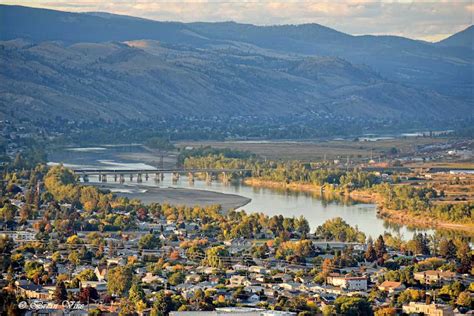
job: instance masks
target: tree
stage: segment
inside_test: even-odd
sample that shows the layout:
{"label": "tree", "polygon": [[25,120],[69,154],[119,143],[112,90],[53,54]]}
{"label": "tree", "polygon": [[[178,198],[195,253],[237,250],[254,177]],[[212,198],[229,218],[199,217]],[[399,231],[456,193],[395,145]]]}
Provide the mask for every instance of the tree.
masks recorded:
{"label": "tree", "polygon": [[79,255],[77,251],[74,250],[68,255],[68,259],[70,263],[74,265],[78,265],[80,263],[80,259]]}
{"label": "tree", "polygon": [[217,247],[212,247],[206,250],[206,259],[207,263],[210,267],[214,267],[219,268],[224,266],[224,261],[223,263],[222,257],[227,257],[229,256],[229,252],[227,250],[224,246],[215,246]]}
{"label": "tree", "polygon": [[397,312],[395,308],[391,307],[384,307],[386,308],[381,308],[375,311],[375,316],[396,316],[397,314]]}
{"label": "tree", "polygon": [[180,284],[184,282],[184,278],[185,278],[183,273],[178,271],[178,272],[173,273],[169,278],[168,281],[171,285],[175,286]]}
{"label": "tree", "polygon": [[143,289],[139,283],[137,282],[135,282],[131,287],[129,291],[129,297],[128,295],[129,300],[135,304],[136,304],[141,301],[144,301],[145,299],[145,293]]}
{"label": "tree", "polygon": [[25,264],[25,268],[24,268],[27,278],[31,280],[38,280],[40,276],[44,271],[43,265],[36,261],[27,261]]}
{"label": "tree", "polygon": [[95,301],[99,299],[99,295],[97,290],[93,287],[88,286],[86,287],[81,288],[79,295],[79,299],[81,303],[85,304],[91,302],[91,301]]}
{"label": "tree", "polygon": [[306,236],[310,231],[310,227],[308,221],[302,216],[299,217],[299,218],[295,220],[295,230],[299,232],[302,236]]}
{"label": "tree", "polygon": [[16,207],[13,204],[9,203],[5,203],[1,209],[0,207],[0,219],[1,219],[6,222],[10,222],[14,220],[15,215],[16,211]]}
{"label": "tree", "polygon": [[367,261],[372,262],[376,260],[377,258],[377,254],[375,249],[371,238],[369,238],[368,243],[367,249],[364,256]]}
{"label": "tree", "polygon": [[186,250],[186,255],[188,259],[193,260],[198,260],[204,257],[204,252],[200,247],[196,246],[192,246]]}
{"label": "tree", "polygon": [[419,234],[415,234],[412,240],[408,243],[408,247],[413,253],[418,254],[429,255],[430,253],[429,247],[428,244],[428,240],[427,236],[420,233]]}
{"label": "tree", "polygon": [[67,300],[67,292],[66,287],[63,281],[59,281],[56,285],[55,291],[54,294],[54,300],[57,304],[61,304],[63,301]]}
{"label": "tree", "polygon": [[138,244],[140,249],[155,249],[159,247],[160,246],[160,242],[158,238],[153,234],[147,234],[143,236],[142,236],[139,241]]}
{"label": "tree", "polygon": [[453,239],[448,239],[444,238],[440,241],[439,246],[439,253],[443,258],[450,259],[454,259],[456,256],[456,246],[452,240]]}
{"label": "tree", "polygon": [[169,313],[173,308],[173,302],[170,296],[166,295],[167,294],[163,291],[159,291],[156,295],[152,310],[152,314],[157,315],[164,315]]}
{"label": "tree", "polygon": [[316,235],[320,236],[327,240],[336,240],[344,242],[360,242],[365,240],[365,235],[356,228],[358,227],[352,227],[348,224],[340,217],[334,218],[326,221],[320,226],[318,226],[316,230]]}
{"label": "tree", "polygon": [[331,305],[325,305],[322,309],[322,313],[324,316],[328,316],[335,315],[336,313],[335,307]]}
{"label": "tree", "polygon": [[127,293],[131,286],[132,280],[132,271],[130,267],[126,266],[117,266],[117,267],[110,269],[107,274],[107,289],[110,294],[119,296],[123,295]]}
{"label": "tree", "polygon": [[471,297],[470,292],[466,291],[464,291],[460,293],[456,301],[456,304],[459,306],[470,308],[471,304]]}
{"label": "tree", "polygon": [[354,297],[340,296],[335,300],[335,304],[336,312],[339,314],[354,316],[360,316],[373,315],[373,312],[369,302],[368,302],[366,298],[360,297]]}
{"label": "tree", "polygon": [[458,243],[457,247],[457,251],[456,255],[460,263],[458,270],[461,273],[469,273],[471,269],[472,265],[473,256],[472,256],[470,247],[468,242],[464,240],[460,240]]}
{"label": "tree", "polygon": [[126,316],[135,315],[136,309],[135,311],[135,306],[128,298],[124,297],[120,299],[120,309],[119,316]]}
{"label": "tree", "polygon": [[383,236],[381,235],[380,234],[375,243],[375,252],[378,259],[382,259],[383,257],[387,252]]}
{"label": "tree", "polygon": [[96,281],[97,279],[96,274],[95,276],[94,270],[90,269],[85,269],[77,275],[77,277],[80,281],[84,282],[85,281]]}

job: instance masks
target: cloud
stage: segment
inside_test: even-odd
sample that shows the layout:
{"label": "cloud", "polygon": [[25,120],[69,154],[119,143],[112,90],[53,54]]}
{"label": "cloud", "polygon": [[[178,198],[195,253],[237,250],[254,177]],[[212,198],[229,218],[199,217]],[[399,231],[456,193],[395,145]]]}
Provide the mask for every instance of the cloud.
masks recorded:
{"label": "cloud", "polygon": [[134,0],[96,1],[88,0],[74,0],[70,1],[62,0],[53,1],[49,0],[7,0],[1,2],[7,4],[16,4],[77,12],[94,11],[104,11],[112,13],[129,15],[158,20],[191,22],[198,21],[232,21],[262,25],[317,23],[351,34],[387,34],[404,36],[412,38],[428,40],[437,40],[459,31],[472,24],[472,15],[474,11],[474,6],[470,0],[462,1],[457,0],[453,1],[397,0],[376,1],[358,0],[333,0],[311,1],[300,0],[278,1],[250,0],[244,1],[228,0],[220,1],[214,0],[170,1]]}

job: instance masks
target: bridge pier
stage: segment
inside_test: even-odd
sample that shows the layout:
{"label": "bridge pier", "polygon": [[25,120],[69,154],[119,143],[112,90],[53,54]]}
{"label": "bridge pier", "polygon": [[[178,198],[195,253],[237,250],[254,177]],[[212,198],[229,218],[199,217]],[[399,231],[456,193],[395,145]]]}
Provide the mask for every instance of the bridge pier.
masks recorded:
{"label": "bridge pier", "polygon": [[225,171],[223,172],[222,173],[222,180],[224,184],[228,184],[229,182],[229,176]]}
{"label": "bridge pier", "polygon": [[[116,170],[110,169],[79,169],[73,170],[76,176],[85,182],[89,182],[89,176],[92,175],[93,177],[97,176],[99,182],[108,182],[107,176],[109,175],[113,177],[113,181],[117,182],[124,183],[126,177],[129,177],[130,181],[133,182],[135,176],[137,176],[137,182],[148,181],[155,173],[154,180],[157,182],[164,181],[164,173],[169,173],[173,182],[178,181],[181,175],[187,175],[190,183],[194,182],[196,175],[205,179],[206,183],[210,183],[216,179],[221,180],[225,183],[230,182],[233,176],[238,176],[236,177],[247,175],[252,170],[244,169],[233,169],[219,168],[221,169],[203,168],[188,169],[182,168],[172,168],[168,169],[158,169],[153,171],[145,169],[120,169]],[[261,173],[261,171],[255,171],[255,175]]]}

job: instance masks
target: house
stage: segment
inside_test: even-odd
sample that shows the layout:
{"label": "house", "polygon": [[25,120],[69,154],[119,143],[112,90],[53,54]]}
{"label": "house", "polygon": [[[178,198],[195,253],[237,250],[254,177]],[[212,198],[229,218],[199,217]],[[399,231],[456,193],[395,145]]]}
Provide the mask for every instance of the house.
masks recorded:
{"label": "house", "polygon": [[117,257],[115,258],[111,258],[107,259],[107,266],[114,265],[125,265],[127,262],[125,258],[121,257]]}
{"label": "house", "polygon": [[455,272],[447,271],[427,270],[429,271],[415,272],[414,275],[414,279],[418,281],[420,281],[420,283],[428,284],[441,283],[449,283],[455,280],[456,274]]}
{"label": "house", "polygon": [[367,277],[361,276],[360,277],[344,275],[336,274],[329,274],[326,280],[327,283],[331,285],[338,286],[339,286],[344,289],[351,290],[357,290],[355,291],[362,290],[367,290]]}
{"label": "house", "polygon": [[248,269],[249,268],[245,265],[240,264],[236,264],[232,266],[233,270],[238,271],[247,271]]}
{"label": "house", "polygon": [[81,288],[85,288],[89,287],[94,288],[100,293],[101,292],[105,292],[107,289],[107,282],[99,281],[82,281],[80,284]]}
{"label": "house", "polygon": [[250,283],[246,276],[234,275],[229,279],[231,287],[232,286],[240,286],[247,285]]}
{"label": "house", "polygon": [[280,283],[279,286],[283,289],[289,291],[295,291],[299,290],[302,285],[301,283],[293,282],[283,282],[285,283]]}
{"label": "house", "polygon": [[248,268],[249,272],[255,273],[262,274],[266,273],[266,271],[265,267],[259,266],[252,266]]}
{"label": "house", "polygon": [[106,278],[108,270],[106,266],[99,266],[94,269],[94,272],[99,282],[100,281],[104,281]]}
{"label": "house", "polygon": [[185,283],[197,283],[201,281],[201,276],[197,274],[190,274],[186,275],[185,279]]}
{"label": "house", "polygon": [[167,282],[167,279],[162,277],[153,275],[153,274],[149,272],[145,274],[145,275],[141,280],[142,282],[147,284],[156,283],[161,283],[163,284]]}
{"label": "house", "polygon": [[379,290],[384,291],[391,293],[396,293],[404,290],[405,288],[405,287],[401,282],[389,281],[384,281],[383,283],[378,286],[378,288]]}
{"label": "house", "polygon": [[432,316],[455,316],[453,309],[448,305],[434,304],[430,304],[415,302],[411,302],[407,305],[403,305],[402,309],[404,314],[405,313],[410,315],[415,314],[422,314]]}
{"label": "house", "polygon": [[286,273],[278,273],[274,275],[273,274],[272,279],[276,282],[289,282],[293,280],[293,277],[290,275]]}
{"label": "house", "polygon": [[314,285],[309,289],[311,292],[318,293],[324,293],[329,294],[340,295],[344,294],[344,290],[340,287],[336,287],[331,285]]}
{"label": "house", "polygon": [[253,316],[295,316],[297,313],[283,311],[265,310],[257,308],[241,307],[227,307],[225,308],[218,308],[214,311],[176,311],[170,312],[170,316],[218,316],[216,315],[225,316],[230,315]]}
{"label": "house", "polygon": [[52,299],[52,297],[49,292],[49,291],[43,288],[43,286],[30,283],[26,284],[17,284],[17,291],[18,295],[31,299],[48,300]]}

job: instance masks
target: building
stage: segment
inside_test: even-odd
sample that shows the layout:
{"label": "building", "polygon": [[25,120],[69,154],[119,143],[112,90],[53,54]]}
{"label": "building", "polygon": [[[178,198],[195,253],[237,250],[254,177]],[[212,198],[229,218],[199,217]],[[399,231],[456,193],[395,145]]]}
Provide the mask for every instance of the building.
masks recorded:
{"label": "building", "polygon": [[384,281],[383,283],[378,286],[378,289],[382,291],[385,291],[391,293],[395,293],[403,291],[405,288],[405,287],[401,282],[389,281]]}
{"label": "building", "polygon": [[52,299],[52,297],[51,293],[40,285],[32,284],[33,283],[24,284],[20,284],[17,282],[17,294],[20,296],[25,297],[31,299],[48,300]]}
{"label": "building", "polygon": [[233,286],[238,286],[249,285],[250,283],[246,276],[234,275],[230,278],[230,285]]}
{"label": "building", "polygon": [[434,304],[430,304],[414,302],[410,302],[408,305],[404,305],[402,309],[404,313],[411,315],[412,314],[417,314],[415,315],[422,314],[432,316],[453,316],[455,315],[452,308],[448,305]]}
{"label": "building", "polygon": [[225,316],[229,315],[248,316],[296,316],[296,313],[292,312],[279,311],[267,310],[255,308],[237,307],[228,307],[226,308],[218,308],[214,311],[190,311],[174,312],[170,312],[169,316]]}
{"label": "building", "polygon": [[335,274],[331,274],[326,278],[327,283],[334,286],[338,286],[344,289],[357,291],[360,290],[367,290],[367,277],[358,277],[345,275]]}
{"label": "building", "polygon": [[420,283],[430,284],[441,283],[449,283],[455,280],[456,274],[455,272],[447,271],[427,270],[429,271],[415,272],[414,275],[414,279],[420,281]]}
{"label": "building", "polygon": [[94,272],[98,280],[99,281],[101,282],[105,280],[106,279],[108,270],[106,266],[99,266],[94,269]]}

